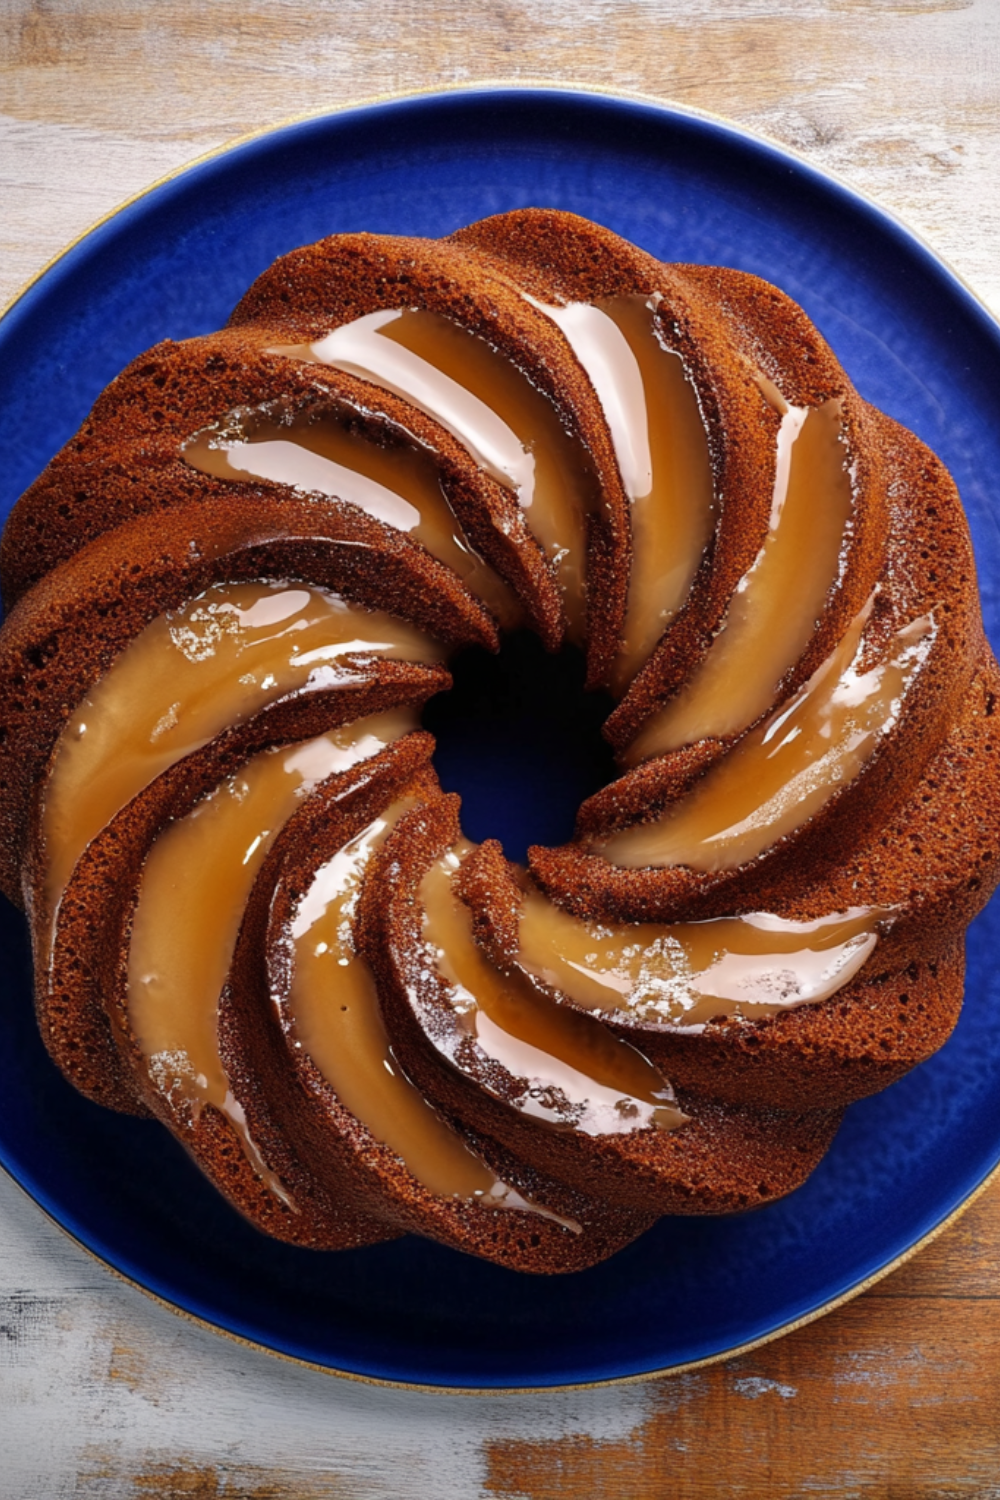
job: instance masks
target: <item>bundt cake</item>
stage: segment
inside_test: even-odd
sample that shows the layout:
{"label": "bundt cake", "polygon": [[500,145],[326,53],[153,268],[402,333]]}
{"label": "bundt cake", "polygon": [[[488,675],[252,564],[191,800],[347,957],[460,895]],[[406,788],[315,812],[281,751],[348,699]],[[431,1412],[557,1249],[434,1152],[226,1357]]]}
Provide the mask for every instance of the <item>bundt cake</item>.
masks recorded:
{"label": "bundt cake", "polygon": [[[154,346],[104,390],[85,425],[14,507],[0,549],[6,621],[0,634],[0,885],[30,915],[39,1026],[52,1057],[75,1087],[106,1107],[159,1117],[236,1207],[263,1231],[304,1247],[350,1248],[412,1230],[521,1271],[570,1272],[613,1254],[663,1214],[739,1212],[793,1190],[822,1159],[847,1104],[896,1080],[946,1040],[962,1003],[964,929],[1000,877],[1000,785],[993,734],[999,670],[983,635],[968,530],[949,474],[914,436],[864,402],[801,309],[765,281],[732,270],[663,264],[599,226],[558,211],[501,214],[436,241],[348,233],[284,255],[253,284],[221,333]],[[449,655],[519,628],[584,651],[588,686],[614,695],[606,730],[622,772],[581,806],[574,840],[511,865],[498,842],[464,839],[456,797],[439,785],[419,709],[450,685]]]}

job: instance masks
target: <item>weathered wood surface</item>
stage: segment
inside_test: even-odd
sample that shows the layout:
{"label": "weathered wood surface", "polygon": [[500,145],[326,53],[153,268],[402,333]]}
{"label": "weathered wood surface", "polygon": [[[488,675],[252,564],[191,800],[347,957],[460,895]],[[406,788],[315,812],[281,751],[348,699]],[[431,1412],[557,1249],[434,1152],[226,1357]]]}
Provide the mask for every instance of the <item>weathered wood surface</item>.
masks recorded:
{"label": "weathered wood surface", "polygon": [[474,79],[552,79],[568,84],[637,91],[725,114],[786,143],[902,214],[995,306],[1000,305],[1000,190],[1000,9],[995,0],[497,0],[209,0],[159,0],[155,7],[119,0],[0,0],[0,117],[4,207],[0,229],[0,303],[66,242],[127,195],[203,150],[272,121],[390,91],[462,84]]}
{"label": "weathered wood surface", "polygon": [[872,1291],[809,1327],[729,1364],[648,1384],[577,1392],[482,1398],[450,1397],[371,1388],[300,1369],[192,1326],[119,1282],[65,1239],[12,1184],[0,1178],[0,1490],[6,1500],[146,1500],[398,1500],[404,1495],[437,1500],[643,1500],[792,1499],[813,1494],[885,1498],[1000,1496],[1000,1191],[987,1194],[946,1234]]}
{"label": "weathered wood surface", "polygon": [[[641,1386],[527,1397],[454,1398],[372,1389],[287,1365],[188,1324],[119,1282],[65,1239],[13,1185],[0,1177],[0,1495],[16,1500],[62,1500],[63,1496],[291,1500],[501,1497],[508,1500],[729,1496],[1000,1497],[1000,1183],[930,1248],[860,1299],[778,1343],[715,1369]],[[156,6],[110,0],[0,0],[0,303],[91,221],[162,173],[229,137],[289,115],[399,89],[546,76],[561,82],[640,91],[727,114],[788,144],[904,215],[1000,313],[1000,6],[993,0],[484,0],[209,0],[158,0]]]}

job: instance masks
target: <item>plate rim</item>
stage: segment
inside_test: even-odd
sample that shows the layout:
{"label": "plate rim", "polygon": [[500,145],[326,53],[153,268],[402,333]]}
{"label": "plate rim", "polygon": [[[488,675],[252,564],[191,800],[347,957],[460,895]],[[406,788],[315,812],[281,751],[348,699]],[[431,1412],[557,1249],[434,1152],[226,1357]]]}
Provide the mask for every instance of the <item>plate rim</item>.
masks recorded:
{"label": "plate rim", "polygon": [[907,1263],[962,1218],[1000,1175],[1000,1161],[947,1215],[897,1257],[836,1297],[754,1339],[706,1357],[639,1372],[588,1381],[539,1383],[532,1385],[495,1385],[465,1386],[408,1381],[358,1372],[311,1360],[248,1337],[175,1303],[110,1263],[88,1246],[41,1203],[2,1161],[0,1171],[44,1215],[47,1221],[113,1278],[185,1322],[224,1338],[236,1345],[329,1377],[348,1380],[362,1385],[446,1397],[496,1397],[583,1391],[644,1383],[688,1374],[744,1356],[819,1320],[852,1301]]}
{"label": "plate rim", "polygon": [[862,192],[832,168],[818,167],[804,154],[764,130],[751,130],[733,117],[698,106],[640,91],[589,84],[584,88],[539,74],[514,80],[486,78],[466,80],[449,86],[390,91],[360,96],[343,104],[295,113],[225,140],[151,180],[146,186],[127,196],[80,231],[13,292],[0,309],[0,323],[43,277],[85,240],[147,196],[208,162],[287,128],[393,104],[480,94],[546,93],[636,105],[716,125],[751,144],[764,145],[822,183],[831,184],[867,212],[874,212],[918,245],[929,258],[948,273],[1000,334],[1000,317],[958,269],[908,219],[873,195]]}
{"label": "plate rim", "polygon": [[[226,140],[158,176],[80,231],[23,283],[0,309],[0,324],[73,251],[128,210],[168,184],[239,149],[290,128],[398,104],[440,101],[458,97],[532,94],[646,107],[663,115],[704,122],[785,159],[823,186],[836,188],[862,212],[877,217],[912,243],[940,270],[944,271],[1000,340],[1000,317],[956,268],[910,222],[875,197],[861,192],[834,170],[819,167],[794,148],[761,130],[751,130],[728,115],[665,97],[589,83],[584,87],[542,75],[515,79],[474,78],[458,84],[381,92],[283,117]],[[835,1297],[755,1338],[699,1359],[588,1381],[545,1381],[530,1385],[493,1385],[465,1386],[393,1379],[320,1363],[248,1337],[168,1299],[114,1265],[90,1247],[31,1192],[2,1159],[0,1170],[58,1231],[116,1279],[181,1319],[241,1346],[321,1374],[371,1386],[445,1396],[498,1396],[580,1391],[635,1384],[686,1374],[743,1356],[821,1319],[859,1296],[906,1263],[956,1223],[1000,1176],[1000,1159],[959,1203],[897,1256]]]}

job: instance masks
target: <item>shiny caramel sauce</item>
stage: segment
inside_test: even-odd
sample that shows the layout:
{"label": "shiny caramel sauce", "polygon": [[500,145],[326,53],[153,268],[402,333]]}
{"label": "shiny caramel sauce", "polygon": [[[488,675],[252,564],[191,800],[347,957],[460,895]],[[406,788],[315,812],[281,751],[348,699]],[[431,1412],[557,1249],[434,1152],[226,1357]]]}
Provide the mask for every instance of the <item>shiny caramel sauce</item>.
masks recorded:
{"label": "shiny caramel sauce", "polygon": [[656,298],[626,295],[592,304],[572,303],[563,307],[535,304],[559,326],[590,379],[606,418],[631,512],[633,550],[626,616],[620,649],[613,670],[612,689],[620,695],[650,655],[671,620],[686,600],[715,525],[714,489],[708,438],[694,387],[687,376],[681,357],[661,343],[656,324]]}
{"label": "shiny caramel sauce", "polygon": [[853,510],[853,491],[840,401],[835,399],[811,409],[784,406],[777,441],[776,470],[769,530],[755,561],[738,586],[722,626],[704,659],[675,697],[649,720],[625,753],[624,762],[629,765],[707,737],[733,736],[756,720],[773,701],[778,685],[808,644],[839,574]]}
{"label": "shiny caramel sauce", "polygon": [[416,629],[381,612],[367,610],[311,585],[285,582],[222,583],[153,621],[129,644],[72,715],[57,744],[46,789],[41,828],[45,865],[45,899],[51,915],[83,849],[135,795],[172,764],[292,690],[362,684],[371,669],[359,656],[428,662],[440,659],[441,648]]}
{"label": "shiny caramel sauce", "polygon": [[419,889],[424,913],[424,935],[442,975],[453,985],[452,1006],[485,1055],[524,1083],[524,1093],[514,1102],[519,1111],[552,1125],[574,1128],[590,1135],[620,1134],[655,1126],[669,1131],[685,1122],[668,1082],[639,1051],[617,1038],[599,1022],[556,1004],[516,970],[505,976],[490,963],[474,939],[470,912],[455,894],[450,883],[469,845],[460,845],[430,868]]}
{"label": "shiny caramel sauce", "polygon": [[398,309],[371,313],[340,327],[312,344],[277,347],[273,352],[324,364],[364,378],[401,396],[451,432],[480,466],[518,497],[527,524],[553,566],[566,609],[570,638],[581,643],[585,634],[587,518],[601,503],[593,472],[580,443],[566,431],[553,405],[509,359],[447,317],[424,310]]}
{"label": "shiny caramel sauce", "polygon": [[549,901],[532,886],[525,892],[520,919],[518,964],[586,1009],[609,1012],[626,1011],[643,1021],[675,1030],[700,1032],[711,1019],[736,1015],[752,1021],[829,998],[852,979],[877,945],[879,925],[891,920],[891,912],[883,908],[854,908],[810,921],[793,921],[765,913],[673,924],[607,925],[581,921]]}
{"label": "shiny caramel sauce", "polygon": [[351,503],[376,519],[415,538],[435,557],[453,569],[472,593],[493,611],[504,628],[514,628],[523,618],[520,605],[506,585],[474,550],[443,490],[433,455],[421,447],[384,447],[346,426],[332,413],[297,413],[277,421],[273,413],[234,413],[226,422],[196,434],[183,448],[184,461],[201,472],[234,482],[255,477],[309,494],[321,493]]}
{"label": "shiny caramel sauce", "polygon": [[893,636],[886,659],[864,672],[860,668],[862,633],[874,599],[873,595],[832,653],[791,701],[749,734],[707,772],[695,788],[655,822],[624,830],[594,850],[613,863],[628,868],[680,865],[703,871],[735,868],[752,859],[821,810],[835,792],[854,779],[901,714],[906,694],[928,653],[936,631],[932,613],[916,619]]}
{"label": "shiny caramel sauce", "polygon": [[167,826],[152,846],[143,870],[133,922],[128,965],[128,1011],[130,1024],[155,1083],[175,1111],[186,1105],[195,1119],[207,1104],[223,1111],[237,1129],[251,1163],[278,1196],[285,1196],[250,1138],[241,1105],[234,1099],[219,1053],[217,1034],[218,1001],[228,974],[239,928],[255,876],[276,836],[299,804],[319,783],[373,755],[416,725],[413,713],[397,710],[366,719],[303,743],[257,754],[183,818]]}
{"label": "shiny caramel sauce", "polygon": [[533,1205],[501,1180],[455,1133],[407,1078],[395,1058],[382,1020],[372,970],[355,949],[353,934],[354,913],[368,861],[412,803],[402,798],[366,827],[317,872],[292,921],[293,967],[288,1006],[294,1040],[311,1058],[348,1110],[383,1144],[401,1158],[409,1172],[432,1194],[482,1202],[485,1206],[541,1212],[579,1233],[580,1226]]}

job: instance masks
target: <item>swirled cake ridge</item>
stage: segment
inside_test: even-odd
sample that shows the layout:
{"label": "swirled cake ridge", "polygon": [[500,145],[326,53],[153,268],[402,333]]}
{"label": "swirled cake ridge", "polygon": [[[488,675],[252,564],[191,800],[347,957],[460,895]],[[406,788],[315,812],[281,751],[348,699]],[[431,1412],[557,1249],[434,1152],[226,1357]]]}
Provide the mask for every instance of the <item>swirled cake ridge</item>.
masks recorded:
{"label": "swirled cake ridge", "polygon": [[[993,722],[1000,672],[983,634],[968,528],[950,475],[918,439],[864,401],[802,309],[758,277],[720,268],[664,264],[600,226],[559,211],[526,209],[492,217],[441,240],[341,234],[284,255],[249,288],[224,331],[151,348],[109,385],[81,429],[15,506],[0,545],[0,578],[9,614],[0,634],[0,885],[30,916],[38,1023],[52,1058],[74,1086],[107,1107],[158,1117],[232,1203],[263,1232],[315,1249],[348,1248],[412,1231],[525,1272],[577,1271],[615,1252],[664,1214],[740,1212],[795,1189],[823,1157],[846,1105],[896,1080],[946,1040],[961,1006],[965,928],[1000,878],[1000,784]],[[418,718],[424,702],[450,685],[449,656],[520,629],[585,652],[587,684],[616,700],[605,728],[622,772],[581,806],[573,840],[512,865],[496,840],[470,844]]]}

